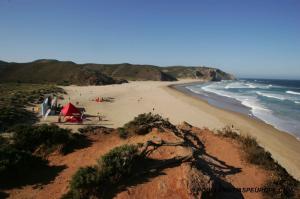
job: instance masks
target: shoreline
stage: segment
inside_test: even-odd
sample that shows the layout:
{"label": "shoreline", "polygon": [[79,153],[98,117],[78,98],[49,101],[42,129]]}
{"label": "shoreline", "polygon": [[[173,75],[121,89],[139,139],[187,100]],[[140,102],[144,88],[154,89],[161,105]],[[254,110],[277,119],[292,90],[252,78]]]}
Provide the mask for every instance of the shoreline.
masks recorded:
{"label": "shoreline", "polygon": [[171,84],[167,86],[167,92],[170,92],[177,96],[179,95],[189,102],[204,109],[217,118],[224,122],[228,125],[233,125],[242,133],[240,134],[249,135],[256,138],[259,144],[272,154],[272,157],[292,175],[295,179],[300,180],[300,159],[298,154],[300,153],[300,143],[296,136],[291,133],[280,130],[256,117],[250,117],[242,113],[237,112],[216,107],[200,97],[200,96],[185,88],[181,89],[175,88],[179,86],[182,87],[195,84],[200,82],[191,82],[189,83],[176,84]]}
{"label": "shoreline", "polygon": [[[224,96],[220,96],[216,94],[206,92],[202,94],[195,92],[185,87],[200,84],[197,82],[194,83],[182,84],[170,85],[169,87],[173,88],[189,95],[195,96],[195,97],[205,101],[209,103],[208,104],[226,111],[236,112],[241,113],[245,115],[251,115],[250,108],[243,105],[237,100],[232,98],[229,98]],[[224,99],[222,100],[216,99],[219,98],[221,97]]]}
{"label": "shoreline", "polygon": [[[168,87],[169,87],[176,90],[186,94],[187,95],[192,96],[200,100],[205,102],[214,107],[218,108],[222,110],[231,112],[232,113],[238,113],[248,117],[250,119],[258,120],[258,121],[262,122],[267,125],[269,125],[275,129],[284,133],[291,135],[297,139],[300,143],[300,137],[297,137],[296,133],[291,132],[281,129],[275,125],[272,124],[265,121],[264,120],[257,117],[251,113],[251,109],[250,108],[245,106],[239,101],[224,96],[220,96],[216,94],[212,93],[206,96],[194,92],[187,88],[185,87],[196,85],[194,84],[205,83],[203,82],[196,82],[192,83],[174,84],[169,85]],[[216,98],[214,97],[222,98],[222,100],[217,99],[219,100],[216,102],[214,102],[214,99],[211,100],[210,98]],[[222,101],[226,101],[222,103]],[[229,105],[230,107],[227,106]]]}

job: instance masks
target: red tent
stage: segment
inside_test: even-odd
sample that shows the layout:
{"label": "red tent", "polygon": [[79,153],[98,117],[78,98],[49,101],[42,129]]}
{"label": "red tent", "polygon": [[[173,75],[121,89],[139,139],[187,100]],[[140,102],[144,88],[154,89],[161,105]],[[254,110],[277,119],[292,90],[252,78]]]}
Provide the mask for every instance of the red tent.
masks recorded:
{"label": "red tent", "polygon": [[69,103],[65,105],[62,109],[60,114],[64,116],[75,116],[79,117],[81,116],[81,112],[71,103]]}

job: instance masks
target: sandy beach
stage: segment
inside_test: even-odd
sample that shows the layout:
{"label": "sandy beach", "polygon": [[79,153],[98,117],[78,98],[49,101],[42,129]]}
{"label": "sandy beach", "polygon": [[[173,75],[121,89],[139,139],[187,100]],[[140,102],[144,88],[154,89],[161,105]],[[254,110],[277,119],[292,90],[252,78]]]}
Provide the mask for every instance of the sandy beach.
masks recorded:
{"label": "sandy beach", "polygon": [[[62,104],[70,101],[80,107],[84,107],[87,115],[94,116],[101,115],[102,119],[100,122],[97,117],[89,117],[89,121],[85,124],[95,124],[110,127],[120,127],[132,119],[140,113],[149,112],[157,113],[170,120],[172,123],[177,124],[186,121],[191,124],[198,127],[206,127],[212,129],[220,129],[227,125],[232,125],[243,134],[248,134],[256,138],[260,145],[270,152],[275,160],[276,160],[292,175],[299,180],[300,178],[300,142],[294,137],[288,133],[282,132],[263,122],[238,113],[227,111],[211,106],[206,102],[195,97],[181,92],[169,87],[170,85],[175,84],[189,83],[196,80],[182,80],[175,82],[139,81],[131,82],[127,84],[100,86],[68,86],[63,88],[68,93],[64,101],[58,102]],[[111,102],[101,102],[99,103],[94,100],[98,97],[111,98]],[[81,125],[62,125],[62,126],[74,129],[81,127]],[[46,122],[56,119],[49,117]]]}

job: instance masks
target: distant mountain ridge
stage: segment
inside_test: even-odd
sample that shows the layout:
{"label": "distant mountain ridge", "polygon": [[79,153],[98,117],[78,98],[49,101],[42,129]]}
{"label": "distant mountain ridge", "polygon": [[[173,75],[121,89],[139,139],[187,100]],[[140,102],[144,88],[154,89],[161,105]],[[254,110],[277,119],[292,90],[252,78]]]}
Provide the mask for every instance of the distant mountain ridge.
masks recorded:
{"label": "distant mountain ridge", "polygon": [[34,83],[51,83],[64,84],[87,85],[101,85],[121,83],[126,82],[126,80],[134,80],[171,81],[175,81],[178,79],[185,79],[189,78],[196,79],[200,79],[210,81],[217,81],[231,79],[235,79],[233,75],[227,73],[215,68],[203,67],[191,67],[179,66],[161,67],[153,65],[139,65],[126,63],[118,64],[97,64],[91,63],[83,64],[79,64],[69,61],[62,61],[51,59],[42,59],[31,62],[25,63],[5,62],[0,60],[0,82],[11,82]]}

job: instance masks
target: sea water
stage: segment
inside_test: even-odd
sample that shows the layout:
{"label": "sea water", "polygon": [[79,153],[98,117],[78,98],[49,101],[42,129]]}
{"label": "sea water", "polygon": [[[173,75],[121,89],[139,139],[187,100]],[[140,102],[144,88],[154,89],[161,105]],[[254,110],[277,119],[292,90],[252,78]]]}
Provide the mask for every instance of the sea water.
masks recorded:
{"label": "sea water", "polygon": [[[248,108],[249,114],[266,122],[281,130],[294,134],[299,140],[300,136],[300,80],[281,80],[259,79],[242,79],[238,80],[227,80],[219,82],[211,82],[186,86],[186,88],[195,93],[205,97],[209,103],[212,102],[208,99],[217,97],[220,103],[223,103],[231,99],[239,103],[228,103],[232,108],[232,104],[236,105],[236,110],[241,109],[237,106],[242,106]],[[216,105],[215,99],[213,104]]]}

